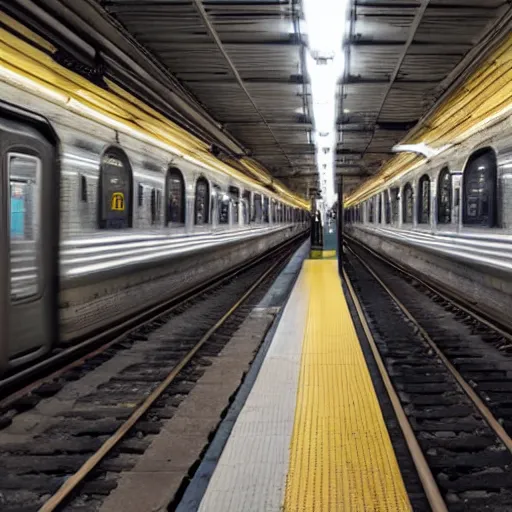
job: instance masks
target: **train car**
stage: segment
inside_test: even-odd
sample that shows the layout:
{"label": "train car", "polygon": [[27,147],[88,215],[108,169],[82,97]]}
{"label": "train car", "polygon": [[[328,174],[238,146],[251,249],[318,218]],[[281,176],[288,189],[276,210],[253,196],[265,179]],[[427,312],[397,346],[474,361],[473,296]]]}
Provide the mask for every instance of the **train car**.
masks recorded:
{"label": "train car", "polygon": [[267,189],[178,157],[150,140],[141,140],[132,134],[66,108],[20,87],[0,82],[0,96],[9,102],[0,103],[1,156],[0,219],[0,370],[32,360],[51,350],[56,343],[71,343],[165,299],[170,298],[267,250],[306,229],[306,213]]}
{"label": "train car", "polygon": [[512,119],[508,117],[471,135],[461,143],[454,145],[407,173],[385,183],[369,197],[345,210],[345,219],[347,233],[384,255],[412,269],[421,275],[463,296],[491,315],[512,306]]}

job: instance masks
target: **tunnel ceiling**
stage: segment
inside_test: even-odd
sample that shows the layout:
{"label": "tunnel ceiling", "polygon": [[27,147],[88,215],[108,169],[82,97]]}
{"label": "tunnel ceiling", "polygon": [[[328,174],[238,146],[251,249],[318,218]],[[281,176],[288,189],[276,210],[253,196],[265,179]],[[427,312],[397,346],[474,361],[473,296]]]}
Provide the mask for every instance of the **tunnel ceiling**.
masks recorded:
{"label": "tunnel ceiling", "polygon": [[[305,194],[316,185],[315,149],[311,140],[310,93],[304,62],[305,37],[300,35],[301,17],[299,0],[145,0],[61,0],[78,13],[85,4],[94,5],[115,30],[123,33],[177,79],[222,127],[270,171],[292,189]],[[365,177],[375,173],[391,155],[391,149],[479,55],[483,46],[494,37],[497,27],[507,24],[510,10],[507,0],[355,0],[352,4],[344,77],[339,86],[340,98],[337,119],[338,132],[336,170],[345,176],[346,191],[350,192]],[[53,5],[59,0],[47,0]]]}

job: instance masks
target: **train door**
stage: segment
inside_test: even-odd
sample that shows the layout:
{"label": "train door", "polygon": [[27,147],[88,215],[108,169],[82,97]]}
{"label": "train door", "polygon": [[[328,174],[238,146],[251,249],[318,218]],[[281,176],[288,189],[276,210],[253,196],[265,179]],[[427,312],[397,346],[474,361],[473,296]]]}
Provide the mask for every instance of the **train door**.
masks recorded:
{"label": "train door", "polygon": [[0,370],[11,362],[22,362],[39,355],[50,348],[57,336],[57,292],[58,236],[58,170],[56,165],[54,145],[37,128],[38,122],[21,118],[11,112],[0,110],[0,320],[0,331],[2,338],[0,349]]}

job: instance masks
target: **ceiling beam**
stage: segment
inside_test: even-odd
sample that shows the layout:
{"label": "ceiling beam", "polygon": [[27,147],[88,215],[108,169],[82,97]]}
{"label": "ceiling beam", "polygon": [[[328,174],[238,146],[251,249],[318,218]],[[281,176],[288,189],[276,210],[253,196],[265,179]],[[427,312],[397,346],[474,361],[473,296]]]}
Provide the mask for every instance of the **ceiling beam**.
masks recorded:
{"label": "ceiling beam", "polygon": [[[408,37],[403,47],[403,49],[398,60],[391,76],[385,93],[382,99],[376,118],[378,120],[391,90],[396,80],[407,53],[413,42],[418,28],[422,20],[426,10],[431,0],[422,0],[416,12],[413,22],[410,27]],[[367,145],[364,152],[366,152],[370,146],[375,135],[375,128]]]}

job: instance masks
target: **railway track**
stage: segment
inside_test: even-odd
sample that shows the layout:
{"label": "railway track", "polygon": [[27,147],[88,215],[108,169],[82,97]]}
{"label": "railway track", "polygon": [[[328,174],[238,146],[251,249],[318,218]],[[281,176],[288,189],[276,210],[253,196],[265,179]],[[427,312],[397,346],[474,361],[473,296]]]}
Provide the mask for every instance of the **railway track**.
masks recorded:
{"label": "railway track", "polygon": [[512,509],[512,428],[511,421],[512,359],[503,348],[508,344],[506,333],[498,326],[494,329],[491,322],[473,314],[409,275],[406,280],[400,269],[390,266],[361,246],[349,241],[345,256],[345,280],[371,345],[403,433],[432,509],[436,511],[448,510],[452,512],[489,510],[503,511]]}
{"label": "railway track", "polygon": [[[3,463],[0,472],[0,509],[18,511],[40,510],[46,512],[65,508],[71,510],[97,510],[105,496],[116,487],[119,473],[130,469],[148,446],[150,436],[158,434],[165,420],[171,418],[211,361],[222,349],[256,304],[303,238],[299,237],[226,276],[182,301],[163,308],[137,327],[94,350],[90,357],[83,357],[4,399],[11,420],[21,412],[28,412],[29,432],[31,418],[35,426],[29,440],[17,443],[0,433],[0,453]],[[59,392],[62,410],[45,411],[43,399]],[[94,382],[87,383],[87,379],[93,372]],[[30,412],[37,404],[39,410]]]}

